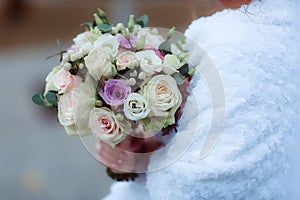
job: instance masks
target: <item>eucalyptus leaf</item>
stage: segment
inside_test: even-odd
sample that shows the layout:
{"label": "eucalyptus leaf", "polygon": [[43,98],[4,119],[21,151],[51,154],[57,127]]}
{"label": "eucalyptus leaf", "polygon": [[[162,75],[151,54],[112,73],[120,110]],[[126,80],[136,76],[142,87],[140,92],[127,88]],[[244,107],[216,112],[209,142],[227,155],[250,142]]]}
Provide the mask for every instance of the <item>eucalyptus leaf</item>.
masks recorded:
{"label": "eucalyptus leaf", "polygon": [[143,27],[148,27],[148,25],[149,19],[147,15],[143,15],[139,17],[136,19],[136,24],[138,24],[142,26]]}
{"label": "eucalyptus leaf", "polygon": [[36,94],[32,96],[32,101],[36,104],[42,106],[46,106],[46,103],[42,94]]}
{"label": "eucalyptus leaf", "polygon": [[189,67],[187,63],[185,64],[181,67],[178,69],[181,75],[186,76],[187,76],[189,71]]}
{"label": "eucalyptus leaf", "polygon": [[167,54],[172,54],[171,47],[171,42],[167,40],[165,41],[160,44],[158,50],[159,48],[159,51],[166,55]]}
{"label": "eucalyptus leaf", "polygon": [[57,106],[57,96],[56,92],[50,91],[45,95],[45,98],[49,104],[52,104],[53,106]]}
{"label": "eucalyptus leaf", "polygon": [[103,25],[98,25],[97,28],[104,33],[106,33],[112,31],[112,25],[110,24],[101,24]]}
{"label": "eucalyptus leaf", "polygon": [[94,26],[93,22],[85,22],[87,23],[82,23],[84,24],[80,25],[84,27],[87,28],[88,31],[92,29]]}
{"label": "eucalyptus leaf", "polygon": [[185,83],[185,80],[183,76],[177,73],[172,77],[175,79],[177,85],[181,85]]}

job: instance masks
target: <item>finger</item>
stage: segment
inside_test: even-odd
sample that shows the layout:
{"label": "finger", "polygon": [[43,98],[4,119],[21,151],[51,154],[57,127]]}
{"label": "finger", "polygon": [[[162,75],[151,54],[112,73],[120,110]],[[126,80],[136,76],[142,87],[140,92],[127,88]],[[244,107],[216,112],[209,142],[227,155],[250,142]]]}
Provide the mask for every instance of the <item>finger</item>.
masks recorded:
{"label": "finger", "polygon": [[133,137],[129,135],[130,136],[127,136],[125,140],[124,140],[120,143],[117,145],[116,146],[120,149],[130,152],[134,152],[141,148],[144,142],[143,138],[139,138]]}
{"label": "finger", "polygon": [[104,165],[111,168],[115,168],[115,169],[119,168],[118,158],[117,160],[117,158],[112,156],[109,152],[105,151],[101,151],[101,153],[99,154],[97,154],[97,160]]}
{"label": "finger", "polygon": [[101,142],[100,144],[101,148],[99,149],[99,153],[101,153],[101,151],[105,151],[110,152],[111,155],[115,157],[119,157],[121,159],[126,159],[127,155],[127,153],[121,149],[120,149],[116,147],[114,148],[104,142]]}
{"label": "finger", "polygon": [[121,153],[108,145],[103,144],[101,145],[97,145],[97,152],[100,161],[106,164],[115,164],[113,165],[127,164],[129,157],[125,153]]}

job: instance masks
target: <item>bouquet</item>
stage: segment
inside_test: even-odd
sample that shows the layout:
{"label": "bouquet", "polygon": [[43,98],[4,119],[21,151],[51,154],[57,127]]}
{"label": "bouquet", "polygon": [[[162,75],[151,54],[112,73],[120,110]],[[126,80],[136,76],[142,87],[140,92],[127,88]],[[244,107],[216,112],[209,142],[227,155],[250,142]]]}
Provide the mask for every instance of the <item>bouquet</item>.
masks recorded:
{"label": "bouquet", "polygon": [[183,37],[173,43],[175,28],[170,29],[164,38],[156,28],[146,28],[148,24],[148,19],[146,15],[136,18],[131,14],[126,28],[121,22],[115,25],[109,23],[106,14],[103,10],[99,9],[93,16],[95,21],[84,24],[85,30],[73,39],[74,44],[70,48],[55,55],[60,55],[60,64],[52,69],[46,79],[45,90],[43,94],[35,94],[31,99],[37,104],[49,108],[54,108],[58,110],[58,121],[64,127],[67,134],[75,136],[84,136],[91,135],[113,147],[117,145],[130,135],[136,137],[143,137],[143,133],[166,135],[176,131],[176,127],[182,113],[182,109],[189,94],[188,90],[189,82],[195,72],[195,68],[190,67],[187,61],[189,53],[183,49],[185,42]]}

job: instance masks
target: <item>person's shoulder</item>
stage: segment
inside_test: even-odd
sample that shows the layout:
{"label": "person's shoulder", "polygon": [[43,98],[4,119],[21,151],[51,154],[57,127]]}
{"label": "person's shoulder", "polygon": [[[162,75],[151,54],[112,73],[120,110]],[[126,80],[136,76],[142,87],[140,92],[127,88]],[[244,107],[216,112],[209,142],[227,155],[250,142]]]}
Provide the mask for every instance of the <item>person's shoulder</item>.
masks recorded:
{"label": "person's shoulder", "polygon": [[248,28],[246,25],[247,16],[239,10],[235,10],[225,9],[227,10],[220,11],[210,16],[202,17],[193,21],[189,26],[185,33],[186,36],[191,40],[200,44],[202,48],[206,50],[210,49],[214,47],[222,46],[234,45],[234,43],[240,43],[236,40],[240,37],[247,34],[246,28]]}
{"label": "person's shoulder", "polygon": [[209,31],[222,29],[222,27],[226,26],[235,25],[238,23],[243,23],[245,17],[241,11],[235,10],[226,9],[226,10],[219,11],[214,14],[210,16],[204,16],[192,21],[186,31],[186,35],[188,35],[194,32],[196,32],[200,33],[204,31]]}

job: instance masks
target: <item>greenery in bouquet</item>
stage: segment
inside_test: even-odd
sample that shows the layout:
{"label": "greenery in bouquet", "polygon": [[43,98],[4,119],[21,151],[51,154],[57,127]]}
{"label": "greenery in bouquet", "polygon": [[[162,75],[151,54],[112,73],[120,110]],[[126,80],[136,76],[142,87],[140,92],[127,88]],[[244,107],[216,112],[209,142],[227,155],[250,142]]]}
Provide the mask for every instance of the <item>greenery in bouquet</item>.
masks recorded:
{"label": "greenery in bouquet", "polygon": [[147,28],[149,19],[146,15],[136,18],[131,14],[126,28],[121,22],[113,26],[108,20],[106,14],[103,10],[99,9],[93,16],[95,21],[83,25],[86,30],[73,39],[74,44],[68,49],[57,54],[61,57],[59,65],[53,68],[47,77],[44,94],[37,94],[32,97],[33,102],[46,107],[58,109],[58,121],[65,129],[68,135],[75,135],[80,136],[91,135],[113,146],[121,142],[125,137],[141,127],[146,132],[160,131],[165,135],[176,129],[188,91],[189,82],[195,71],[187,62],[189,52],[182,50],[185,43],[184,37],[173,43],[171,41],[176,28],[169,30],[165,38],[154,28]]}

